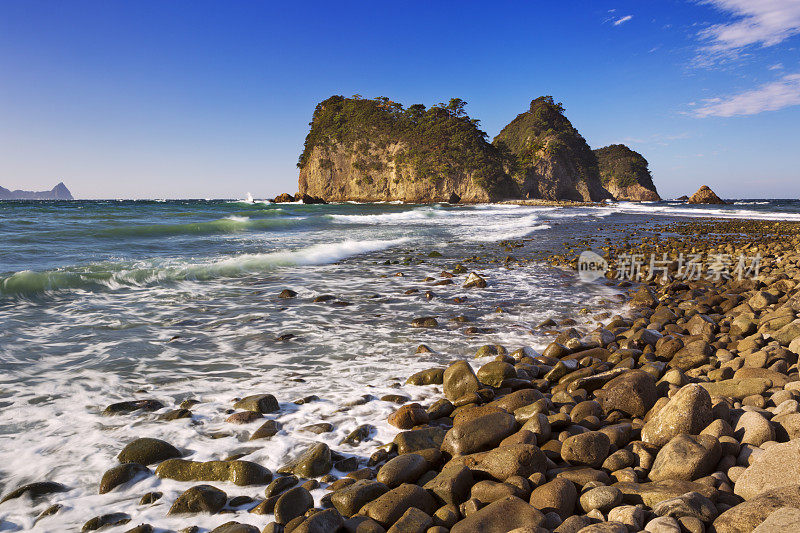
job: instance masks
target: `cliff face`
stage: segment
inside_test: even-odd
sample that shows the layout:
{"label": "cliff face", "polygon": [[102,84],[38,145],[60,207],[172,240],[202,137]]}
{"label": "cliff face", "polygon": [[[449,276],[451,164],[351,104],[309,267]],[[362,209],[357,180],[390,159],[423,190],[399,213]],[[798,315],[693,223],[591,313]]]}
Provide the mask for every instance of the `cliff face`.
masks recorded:
{"label": "cliff face", "polygon": [[37,192],[31,191],[17,190],[11,191],[0,186],[0,200],[73,200],[71,193],[64,184],[61,182],[49,191],[43,191]]}
{"label": "cliff face", "polygon": [[539,198],[551,200],[561,200],[598,201],[612,197],[602,186],[595,156],[584,139],[564,115],[563,107],[553,101],[552,97],[541,97],[532,101],[528,111],[519,115],[500,132],[492,143],[506,155],[507,169],[516,183],[523,198]]}
{"label": "cliff face", "polygon": [[428,109],[418,104],[405,109],[401,105],[384,98],[371,100],[333,96],[316,107],[299,163],[299,192],[330,201],[390,201],[419,202],[448,201],[457,197],[464,202],[485,202],[517,197],[518,193],[513,182],[504,172],[502,154],[486,140],[486,136],[478,127],[478,122],[469,118],[463,110],[465,103],[457,99]]}
{"label": "cliff face", "polygon": [[616,200],[637,201],[657,201],[661,200],[652,179],[647,160],[640,154],[621,144],[617,144],[593,150],[598,162],[599,171],[602,184]]}

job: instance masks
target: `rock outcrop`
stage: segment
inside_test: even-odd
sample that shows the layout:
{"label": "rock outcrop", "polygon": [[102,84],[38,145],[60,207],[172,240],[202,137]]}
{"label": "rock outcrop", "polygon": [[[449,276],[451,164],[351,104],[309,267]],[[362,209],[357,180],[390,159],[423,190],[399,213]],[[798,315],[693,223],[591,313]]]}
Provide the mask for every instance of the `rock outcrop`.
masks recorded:
{"label": "rock outcrop", "polygon": [[328,201],[371,201],[444,202],[457,198],[463,203],[495,201],[519,196],[514,183],[504,171],[501,153],[486,140],[486,134],[478,128],[478,122],[468,117],[464,110],[465,102],[458,99],[428,108],[418,103],[407,108],[386,98],[365,99],[334,96],[317,105],[299,162],[299,192]]}
{"label": "rock outcrop", "polygon": [[693,204],[726,204],[726,202],[720,198],[707,186],[703,185],[697,192],[688,199],[688,203]]}
{"label": "rock outcrop", "polygon": [[599,201],[612,198],[602,185],[595,155],[584,139],[565,116],[562,105],[554,102],[552,97],[546,96],[532,100],[529,110],[519,115],[496,136],[492,143],[506,154],[507,168],[517,185],[523,199],[536,198],[552,200]]}
{"label": "rock outcrop", "polygon": [[633,201],[657,201],[661,200],[652,179],[647,160],[639,153],[622,144],[614,144],[593,151],[597,159],[601,181],[603,185],[616,200]]}
{"label": "rock outcrop", "polygon": [[73,197],[63,182],[61,182],[49,191],[43,191],[37,192],[31,191],[17,190],[11,191],[0,186],[0,200],[73,200]]}

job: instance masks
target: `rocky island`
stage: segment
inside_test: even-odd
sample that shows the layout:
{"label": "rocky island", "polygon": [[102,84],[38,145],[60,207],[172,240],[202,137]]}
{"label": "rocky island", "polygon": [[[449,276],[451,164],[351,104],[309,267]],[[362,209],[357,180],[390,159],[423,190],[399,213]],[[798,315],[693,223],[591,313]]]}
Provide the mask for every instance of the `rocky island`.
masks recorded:
{"label": "rocky island", "polygon": [[0,200],[73,200],[73,196],[62,181],[49,191],[36,192],[32,191],[16,190],[12,191],[0,186]]}
{"label": "rocky island", "polygon": [[614,145],[594,151],[566,117],[564,107],[550,96],[539,97],[531,102],[529,109],[512,120],[490,143],[478,120],[469,117],[465,110],[466,102],[458,98],[427,108],[419,103],[408,107],[384,97],[368,99],[333,96],[316,106],[299,164],[299,194],[327,201],[400,201],[410,203],[442,202],[469,203],[522,199],[597,201],[612,199],[647,201],[660,199],[643,156],[622,145]]}

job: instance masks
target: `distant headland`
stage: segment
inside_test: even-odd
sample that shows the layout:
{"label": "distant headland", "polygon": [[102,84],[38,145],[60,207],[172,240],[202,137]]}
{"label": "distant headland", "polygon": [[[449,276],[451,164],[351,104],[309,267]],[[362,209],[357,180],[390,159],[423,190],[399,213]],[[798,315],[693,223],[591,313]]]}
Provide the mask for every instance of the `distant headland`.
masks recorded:
{"label": "distant headland", "polygon": [[660,201],[645,157],[623,145],[614,145],[593,151],[565,115],[564,107],[549,95],[533,99],[528,110],[516,117],[490,143],[478,120],[470,118],[465,111],[466,102],[458,98],[427,108],[420,103],[406,107],[385,97],[366,99],[355,97],[333,96],[317,105],[299,162],[299,194],[326,201],[399,201],[413,203],[439,202],[466,203],[537,199],[555,201],[599,202],[603,200]]}
{"label": "distant headland", "polygon": [[42,191],[38,192],[32,191],[16,190],[12,191],[0,186],[0,200],[74,200],[73,196],[62,181],[48,191]]}

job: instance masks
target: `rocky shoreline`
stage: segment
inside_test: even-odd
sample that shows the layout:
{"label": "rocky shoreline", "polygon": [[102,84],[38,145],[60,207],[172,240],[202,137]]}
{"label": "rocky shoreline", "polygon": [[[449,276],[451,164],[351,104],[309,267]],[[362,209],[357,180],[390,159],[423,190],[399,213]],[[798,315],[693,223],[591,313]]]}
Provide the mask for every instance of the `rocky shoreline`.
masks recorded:
{"label": "rocky shoreline", "polygon": [[[629,254],[672,258],[651,282],[620,279],[620,267],[612,264],[606,283],[630,294],[624,315],[586,308],[576,317],[546,321],[536,327],[553,338],[542,354],[523,347],[492,345],[476,346],[477,370],[465,359],[408,376],[407,384],[436,390],[436,400],[417,403],[397,394],[398,408],[387,421],[399,430],[391,443],[377,445],[370,457],[348,457],[324,443],[316,443],[274,473],[237,452],[221,461],[196,462],[163,439],[140,438],[121,446],[117,461],[98,482],[101,495],[152,476],[186,483],[186,491],[164,507],[164,514],[185,516],[187,531],[201,531],[192,525],[192,513],[238,513],[236,519],[212,530],[217,533],[299,532],[575,532],[784,531],[800,527],[800,470],[796,467],[800,446],[800,318],[800,224],[785,222],[700,220],[661,224],[654,228],[621,227],[604,242],[570,242],[544,259],[556,267],[575,269],[576,248],[594,247],[610,261]],[[761,256],[757,279],[679,279],[681,255]],[[281,409],[276,397],[265,393],[236,398],[226,422],[255,425],[250,441],[275,437],[280,425],[268,417]],[[170,408],[155,399],[110,404],[106,416],[130,416],[158,411],[164,421],[192,416],[192,400]],[[24,496],[53,502],[38,520],[58,521],[58,494],[69,487],[44,480],[4,494],[3,502]],[[115,530],[145,533],[155,529],[122,512],[87,518],[83,532],[114,526]],[[468,290],[481,290],[487,281],[460,264],[427,283],[459,282]],[[263,499],[226,494],[213,483],[265,488]],[[369,436],[369,427],[360,426],[342,442],[361,442]],[[140,505],[163,504],[159,492],[142,493]],[[411,326],[435,327],[435,318],[421,316]],[[650,265],[641,264],[644,278]]]}

